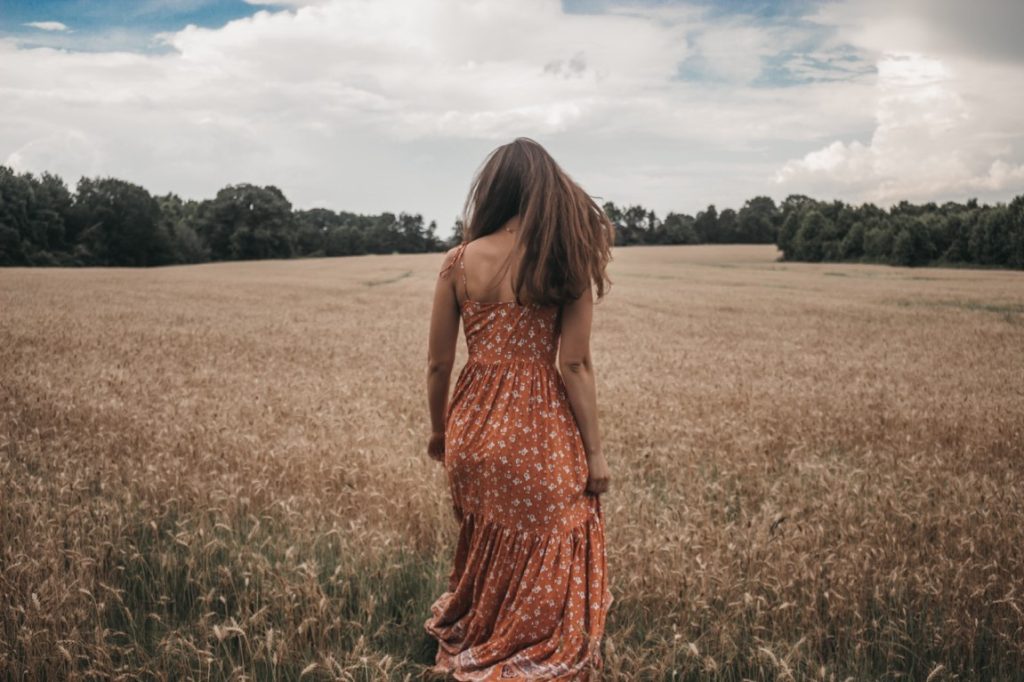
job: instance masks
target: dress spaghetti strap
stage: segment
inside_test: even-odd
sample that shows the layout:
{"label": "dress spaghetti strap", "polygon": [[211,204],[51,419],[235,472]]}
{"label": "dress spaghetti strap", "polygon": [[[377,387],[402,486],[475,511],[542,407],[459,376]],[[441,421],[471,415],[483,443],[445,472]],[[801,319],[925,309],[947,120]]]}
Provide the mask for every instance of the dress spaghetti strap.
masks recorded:
{"label": "dress spaghetti strap", "polygon": [[464,265],[464,251],[469,242],[462,242],[456,248],[456,253],[442,268],[439,274],[440,277],[446,277],[458,262],[461,274],[465,296],[467,300],[469,299],[467,278]]}
{"label": "dress spaghetti strap", "polygon": [[464,256],[465,248],[463,247],[459,255],[459,260],[462,277],[464,293],[464,297],[466,300],[470,300],[468,289],[468,282],[464,264]]}
{"label": "dress spaghetti strap", "polygon": [[444,263],[438,275],[443,278],[448,276],[448,275],[454,266],[461,258],[461,254],[467,242],[462,242],[456,247],[456,251],[453,257]]}

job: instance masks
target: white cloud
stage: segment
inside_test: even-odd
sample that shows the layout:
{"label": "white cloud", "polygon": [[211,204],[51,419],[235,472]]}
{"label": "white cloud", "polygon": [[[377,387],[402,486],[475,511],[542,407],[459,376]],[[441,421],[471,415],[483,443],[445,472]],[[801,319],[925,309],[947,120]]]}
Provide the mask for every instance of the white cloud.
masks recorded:
{"label": "white cloud", "polygon": [[[321,201],[338,210],[421,212],[448,228],[460,208],[473,171],[492,148],[520,134],[539,139],[589,192],[622,203],[642,202],[658,211],[695,211],[709,204],[737,207],[750,196],[814,185],[825,198],[860,182],[851,178],[877,172],[879,151],[899,149],[913,129],[898,122],[921,111],[877,84],[871,63],[837,41],[815,41],[806,26],[764,25],[749,17],[714,18],[692,5],[618,6],[601,15],[566,14],[558,0],[327,0],[315,3],[279,3],[218,28],[190,27],[159,36],[167,51],[147,54],[105,49],[90,52],[21,46],[16,39],[0,39],[0,161],[25,170],[54,170],[72,182],[81,174],[115,175],[158,191],[207,198],[229,182],[276,183],[298,207]],[[996,71],[972,70],[985,77],[972,84],[940,82],[934,100],[934,131],[952,123],[970,131],[985,153],[973,155],[967,140],[942,173],[972,182],[987,176],[992,186],[1010,186],[1017,173],[1014,157],[1005,152],[1018,125],[1005,94],[992,86]],[[768,59],[813,82],[768,87],[762,83]],[[705,78],[680,81],[679,67],[688,60],[699,60]],[[787,166],[785,188],[772,182],[776,170],[792,157],[805,157]],[[884,128],[875,143],[835,142],[857,139],[873,127]],[[980,119],[977,108],[987,97],[995,105]],[[878,112],[890,111],[898,119],[882,125]],[[913,154],[889,168],[912,166]],[[1003,77],[1019,84],[1020,75],[1004,70]]]}
{"label": "white cloud", "polygon": [[732,82],[749,83],[761,75],[764,58],[781,51],[784,47],[773,40],[771,32],[759,26],[747,24],[735,25],[711,26],[696,38],[697,60],[707,75],[719,79]]}
{"label": "white cloud", "polygon": [[834,0],[819,6],[810,19],[839,31],[841,39],[874,51],[910,51],[944,57],[968,55],[990,61],[1006,61],[1018,63],[1024,59],[1024,41],[1020,41],[1020,28],[1024,23],[1024,4],[1016,0],[910,0]]}
{"label": "white cloud", "polygon": [[28,22],[24,25],[46,31],[69,31],[68,27],[64,24],[58,21],[37,21],[33,22]]}
{"label": "white cloud", "polygon": [[66,179],[98,173],[101,168],[101,151],[90,136],[79,130],[70,128],[44,134],[28,142],[9,154],[6,160],[7,165],[16,168],[31,167],[57,174]]}
{"label": "white cloud", "polygon": [[[777,171],[776,182],[787,190],[819,195],[830,192],[845,198],[889,205],[904,199],[920,201],[958,199],[974,196],[997,200],[1024,191],[1024,132],[1011,122],[1024,113],[1019,87],[1021,78],[1003,66],[986,64],[953,54],[944,60],[915,52],[883,52],[878,59],[877,93],[874,131],[867,143],[837,140],[798,159],[789,160]],[[1018,83],[1018,87],[1007,87],[1007,80]],[[886,34],[885,26],[878,26],[878,34]]]}

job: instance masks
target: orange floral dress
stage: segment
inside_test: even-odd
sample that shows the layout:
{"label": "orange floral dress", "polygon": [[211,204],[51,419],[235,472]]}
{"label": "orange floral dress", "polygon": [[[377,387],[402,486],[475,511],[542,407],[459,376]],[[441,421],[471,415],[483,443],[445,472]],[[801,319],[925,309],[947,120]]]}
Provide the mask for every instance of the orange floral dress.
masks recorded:
{"label": "orange floral dress", "polygon": [[[448,406],[444,462],[456,517],[460,519],[460,531],[447,589],[433,604],[424,628],[439,641],[434,672],[447,672],[457,680],[593,680],[603,665],[600,650],[607,612],[613,600],[607,581],[603,514],[599,497],[586,492],[588,467],[584,446],[556,361],[560,327],[559,306],[473,301],[467,296],[461,312],[469,359],[460,371]],[[464,244],[439,275],[446,278],[458,261],[465,288]]]}

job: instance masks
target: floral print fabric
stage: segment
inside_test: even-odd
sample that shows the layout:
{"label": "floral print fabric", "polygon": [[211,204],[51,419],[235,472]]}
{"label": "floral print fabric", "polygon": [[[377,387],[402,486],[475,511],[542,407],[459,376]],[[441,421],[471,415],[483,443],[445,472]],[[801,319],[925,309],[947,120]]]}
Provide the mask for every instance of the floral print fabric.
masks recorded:
{"label": "floral print fabric", "polygon": [[[467,296],[461,313],[469,357],[459,374],[448,407],[444,463],[455,513],[461,524],[447,589],[433,604],[424,628],[439,641],[434,672],[447,672],[457,680],[593,680],[603,666],[599,649],[612,596],[607,582],[603,514],[599,497],[585,492],[588,468],[584,446],[556,363],[560,321],[558,306],[474,301]],[[463,245],[439,275],[447,278],[458,263],[464,285]]]}

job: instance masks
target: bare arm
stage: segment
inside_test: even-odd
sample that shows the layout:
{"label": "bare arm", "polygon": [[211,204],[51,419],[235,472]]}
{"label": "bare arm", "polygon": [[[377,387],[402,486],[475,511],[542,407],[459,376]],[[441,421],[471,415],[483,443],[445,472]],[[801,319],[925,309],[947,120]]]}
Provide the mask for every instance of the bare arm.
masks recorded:
{"label": "bare arm", "polygon": [[432,431],[427,454],[435,459],[443,460],[444,446],[444,434],[446,426],[449,388],[455,357],[459,325],[459,309],[453,285],[453,271],[451,267],[455,248],[447,253],[442,270],[436,281],[430,325],[426,375],[428,404]]}
{"label": "bare arm", "polygon": [[588,491],[597,494],[607,491],[610,477],[608,467],[602,451],[598,424],[595,375],[590,350],[590,340],[593,311],[593,291],[589,287],[577,300],[565,305],[562,312],[562,326],[558,360],[559,368],[587,455],[589,470]]}

